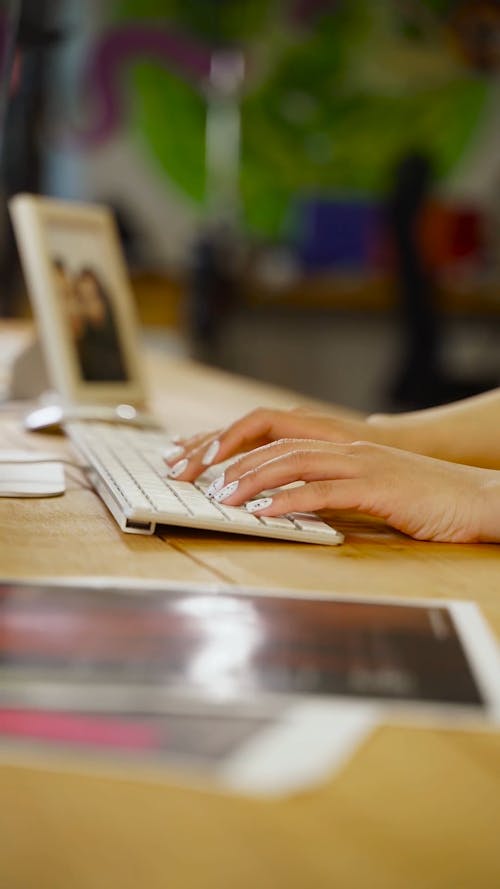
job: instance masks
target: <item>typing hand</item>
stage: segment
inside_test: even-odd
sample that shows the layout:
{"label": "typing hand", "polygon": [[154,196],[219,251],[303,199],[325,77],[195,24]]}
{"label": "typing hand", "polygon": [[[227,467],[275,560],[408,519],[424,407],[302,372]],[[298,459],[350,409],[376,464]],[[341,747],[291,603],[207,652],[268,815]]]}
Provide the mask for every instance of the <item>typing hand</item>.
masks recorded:
{"label": "typing hand", "polygon": [[303,408],[288,410],[275,410],[259,408],[241,418],[226,428],[198,435],[191,438],[177,441],[178,447],[174,453],[165,457],[167,463],[171,468],[171,474],[176,478],[192,481],[210,465],[227,460],[235,455],[284,438],[305,439],[338,442],[346,442],[361,438],[373,440],[380,434],[376,428],[371,426],[363,419],[345,419],[325,414],[315,413]]}
{"label": "typing hand", "polygon": [[[277,516],[291,512],[314,511],[322,509],[354,509],[384,519],[395,528],[417,539],[454,542],[500,541],[500,472],[459,465],[368,442],[340,444],[309,440],[283,440],[257,449],[236,460],[212,486],[209,495],[230,506],[246,504],[248,510],[259,515]],[[255,500],[263,492],[297,481],[305,483]]]}

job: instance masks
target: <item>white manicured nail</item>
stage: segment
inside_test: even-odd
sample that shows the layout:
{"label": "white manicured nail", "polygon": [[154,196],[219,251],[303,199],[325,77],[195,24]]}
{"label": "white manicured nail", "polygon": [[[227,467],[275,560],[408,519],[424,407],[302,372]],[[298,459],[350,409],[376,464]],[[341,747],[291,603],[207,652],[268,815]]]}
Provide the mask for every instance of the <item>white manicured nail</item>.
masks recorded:
{"label": "white manicured nail", "polygon": [[224,473],[214,480],[207,490],[206,494],[209,498],[213,498],[217,492],[218,492],[223,488],[224,484]]}
{"label": "white manicured nail", "polygon": [[188,459],[184,458],[176,463],[169,471],[169,477],[176,478],[183,473],[186,469],[188,465]]}
{"label": "white manicured nail", "polygon": [[237,489],[239,484],[239,479],[230,483],[224,487],[217,493],[216,493],[214,498],[217,502],[221,502],[227,499],[234,494]]}
{"label": "white manicured nail", "polygon": [[171,460],[181,456],[185,450],[183,448],[177,445],[172,444],[161,451],[162,456],[166,461]]}
{"label": "white manicured nail", "polygon": [[267,509],[272,503],[272,498],[266,497],[253,501],[249,501],[246,505],[246,510],[251,513],[262,510]]}
{"label": "white manicured nail", "polygon": [[208,466],[212,464],[220,448],[220,440],[214,440],[208,447],[201,461],[204,466]]}

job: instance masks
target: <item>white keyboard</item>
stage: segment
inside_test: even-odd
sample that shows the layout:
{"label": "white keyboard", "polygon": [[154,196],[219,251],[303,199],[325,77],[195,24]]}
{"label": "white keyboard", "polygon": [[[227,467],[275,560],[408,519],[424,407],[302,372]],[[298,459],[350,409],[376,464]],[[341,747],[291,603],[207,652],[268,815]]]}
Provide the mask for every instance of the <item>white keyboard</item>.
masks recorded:
{"label": "white keyboard", "polygon": [[129,533],[153,534],[158,523],[304,542],[334,545],[343,543],[343,535],[313,514],[298,513],[276,518],[254,516],[241,507],[229,507],[208,499],[205,493],[210,484],[223,470],[223,463],[208,469],[194,484],[170,479],[162,453],[169,444],[167,434],[96,422],[72,422],[65,425],[65,429],[78,451],[88,463],[90,481],[122,530]]}

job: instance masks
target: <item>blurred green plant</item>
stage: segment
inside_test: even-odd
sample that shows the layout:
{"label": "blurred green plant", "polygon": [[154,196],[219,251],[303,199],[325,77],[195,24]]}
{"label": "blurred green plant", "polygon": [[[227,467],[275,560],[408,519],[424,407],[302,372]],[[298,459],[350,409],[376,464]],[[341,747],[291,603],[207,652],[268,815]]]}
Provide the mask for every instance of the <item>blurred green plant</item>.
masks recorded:
{"label": "blurred green plant", "polygon": [[[179,27],[211,45],[242,42],[250,59],[248,82],[242,104],[242,141],[241,190],[245,224],[266,236],[280,237],[292,201],[297,194],[353,193],[376,196],[384,192],[391,167],[402,152],[417,147],[430,153],[439,177],[447,176],[462,155],[476,129],[488,95],[488,81],[468,71],[454,55],[444,27],[451,2],[436,0],[402,4],[394,0],[343,0],[300,27],[287,14],[290,4],[273,0],[216,0],[212,3],[192,0],[118,0],[114,8],[114,21],[154,20]],[[165,173],[192,200],[202,205],[205,192],[204,136],[205,102],[202,89],[159,64],[138,59],[128,79],[134,96],[134,124]],[[430,13],[420,28],[422,6]]]}
{"label": "blurred green plant", "polygon": [[246,40],[259,33],[269,12],[270,6],[277,5],[269,0],[119,0],[115,7],[120,18],[142,20],[153,19],[174,22],[183,29],[211,43],[229,43]]}

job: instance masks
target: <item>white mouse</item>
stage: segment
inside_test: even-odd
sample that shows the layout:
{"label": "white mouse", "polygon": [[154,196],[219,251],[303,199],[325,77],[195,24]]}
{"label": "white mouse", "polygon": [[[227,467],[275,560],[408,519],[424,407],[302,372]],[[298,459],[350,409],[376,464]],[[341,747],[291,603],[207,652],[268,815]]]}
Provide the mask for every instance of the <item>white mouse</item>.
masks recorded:
{"label": "white mouse", "polygon": [[48,452],[35,450],[9,449],[0,449],[0,464],[5,463],[13,464],[22,463],[37,463],[57,462],[61,459],[60,455]]}
{"label": "white mouse", "polygon": [[125,404],[116,406],[84,405],[63,407],[59,405],[51,405],[34,409],[24,417],[24,427],[29,431],[61,431],[62,424],[73,421],[95,421],[124,424],[144,428],[160,429],[160,424],[154,418],[138,411],[131,405]]}
{"label": "white mouse", "polygon": [[[57,496],[63,494],[65,490],[65,478],[63,465],[53,459],[49,462],[39,462],[44,459],[43,455],[37,455],[30,452],[18,452],[18,460],[4,460],[0,451],[0,497],[40,497]],[[19,457],[21,453],[27,454],[31,457],[35,457],[35,461],[20,461]]]}

